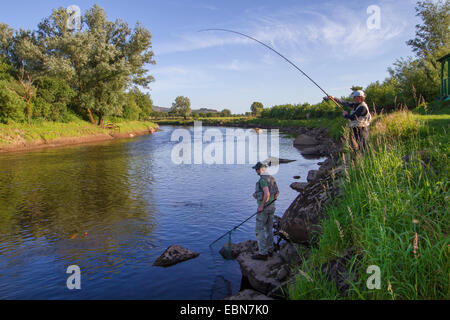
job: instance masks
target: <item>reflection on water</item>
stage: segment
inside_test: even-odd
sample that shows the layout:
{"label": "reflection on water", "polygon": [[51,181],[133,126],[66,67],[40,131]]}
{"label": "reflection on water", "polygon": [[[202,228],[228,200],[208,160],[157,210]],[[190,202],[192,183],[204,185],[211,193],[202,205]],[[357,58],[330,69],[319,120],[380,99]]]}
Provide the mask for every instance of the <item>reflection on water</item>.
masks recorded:
{"label": "reflection on water", "polygon": [[[217,253],[220,246],[209,251],[208,245],[219,236],[252,214],[256,207],[251,195],[257,178],[250,165],[174,165],[171,160],[171,153],[174,143],[169,142],[173,127],[162,127],[163,131],[147,137],[96,144],[45,150],[29,153],[0,154],[0,299],[198,299],[221,298],[240,289],[240,272],[237,262],[223,260]],[[281,216],[297,194],[288,187],[294,175],[305,177],[308,171],[317,167],[317,160],[304,160],[293,146],[291,138],[281,137],[280,154],[282,158],[303,159],[281,167],[276,176],[282,193],[277,205],[277,214]],[[201,253],[199,258],[166,269],[152,267],[152,262],[171,244],[179,244]],[[66,287],[68,265],[79,265],[82,273],[82,290],[70,292]],[[235,233],[233,241],[253,239],[254,220]]]}

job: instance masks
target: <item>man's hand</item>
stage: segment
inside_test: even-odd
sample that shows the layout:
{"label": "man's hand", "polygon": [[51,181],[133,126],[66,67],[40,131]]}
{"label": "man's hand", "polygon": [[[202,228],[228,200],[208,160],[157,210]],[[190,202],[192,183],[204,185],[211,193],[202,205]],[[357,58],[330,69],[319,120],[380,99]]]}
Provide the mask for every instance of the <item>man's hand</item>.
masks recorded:
{"label": "man's hand", "polygon": [[260,213],[264,211],[264,206],[261,206],[259,207],[257,212]]}

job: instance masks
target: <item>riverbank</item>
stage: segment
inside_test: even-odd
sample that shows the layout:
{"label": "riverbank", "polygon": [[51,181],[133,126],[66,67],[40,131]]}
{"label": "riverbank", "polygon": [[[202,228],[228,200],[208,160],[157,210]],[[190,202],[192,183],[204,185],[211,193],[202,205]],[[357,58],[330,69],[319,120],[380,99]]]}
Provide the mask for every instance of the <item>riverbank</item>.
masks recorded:
{"label": "riverbank", "polygon": [[[450,222],[448,209],[449,191],[449,140],[450,119],[448,103],[435,109],[436,114],[417,114],[407,111],[401,111],[376,118],[371,128],[370,149],[364,157],[354,157],[347,153],[341,159],[343,176],[337,180],[340,194],[321,211],[322,216],[317,233],[309,242],[310,250],[300,249],[300,264],[294,267],[296,275],[288,291],[290,299],[391,299],[395,300],[444,299],[448,296],[448,270],[449,252],[448,227]],[[379,270],[380,287],[376,289],[369,289],[366,282],[374,272],[370,265]]]}
{"label": "riverbank", "polygon": [[36,122],[31,125],[16,123],[6,125],[0,123],[0,153],[32,150],[95,142],[126,138],[130,138],[143,135],[151,134],[158,130],[159,126],[155,123],[149,122],[134,121],[117,123],[113,125],[108,129],[95,126],[85,121],[78,120],[67,123],[43,122]]}
{"label": "riverbank", "polygon": [[[267,261],[255,263],[251,258],[256,249],[256,242],[250,241],[236,246],[233,254],[239,262],[243,276],[247,277],[253,289],[273,298],[306,299],[445,299],[448,295],[448,224],[449,176],[448,172],[450,115],[447,104],[440,107],[430,106],[436,112],[419,114],[406,111],[376,117],[371,128],[371,144],[369,152],[363,157],[352,155],[345,146],[323,163],[319,170],[310,172],[307,183],[297,184],[296,189],[301,193],[275,225],[279,235],[284,239],[277,253]],[[380,269],[380,289],[371,290],[367,286],[369,265]]]}

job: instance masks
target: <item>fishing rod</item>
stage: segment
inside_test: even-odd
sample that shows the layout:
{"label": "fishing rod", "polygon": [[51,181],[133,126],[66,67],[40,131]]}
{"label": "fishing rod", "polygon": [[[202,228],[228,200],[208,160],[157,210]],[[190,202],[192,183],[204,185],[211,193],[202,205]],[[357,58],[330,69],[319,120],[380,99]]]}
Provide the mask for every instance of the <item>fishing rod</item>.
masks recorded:
{"label": "fishing rod", "polygon": [[236,31],[225,29],[204,29],[197,31],[199,32],[216,31],[221,31],[225,32],[234,33],[243,36],[259,43],[275,53],[281,57],[285,60],[304,75],[306,77],[314,84],[331,100],[339,107],[343,110],[345,110],[343,108],[338,102],[331,98],[331,96],[320,86],[309,76],[296,65],[291,61],[283,55],[268,45],[252,37],[242,33]]}
{"label": "fishing rod", "polygon": [[[260,213],[258,212],[257,212],[250,217],[237,226],[230,230],[209,245],[211,247],[216,243],[227,235],[238,229],[241,226],[254,217],[258,214]],[[264,208],[264,209],[273,204],[278,199],[274,199],[274,200],[267,204]]]}

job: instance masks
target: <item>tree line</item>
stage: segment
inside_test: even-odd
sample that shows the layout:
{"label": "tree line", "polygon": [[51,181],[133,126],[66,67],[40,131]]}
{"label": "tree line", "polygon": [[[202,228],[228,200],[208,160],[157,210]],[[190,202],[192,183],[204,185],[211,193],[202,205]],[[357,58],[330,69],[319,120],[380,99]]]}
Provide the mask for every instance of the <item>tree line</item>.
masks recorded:
{"label": "tree line", "polygon": [[388,69],[389,73],[389,77],[382,82],[378,81],[370,84],[365,90],[367,97],[367,101],[372,108],[375,107],[379,110],[389,111],[397,108],[401,106],[407,106],[411,108],[419,107],[429,101],[434,101],[439,96],[440,86],[440,64],[437,60],[450,52],[450,0],[438,1],[427,0],[417,2],[416,9],[417,16],[421,18],[423,23],[416,25],[416,31],[415,38],[408,41],[406,45],[410,46],[415,55],[414,57],[400,58]]}
{"label": "tree line", "polygon": [[138,23],[134,28],[119,19],[113,22],[108,20],[105,11],[97,5],[93,5],[81,18],[80,29],[71,29],[68,22],[69,14],[65,8],[56,9],[38,25],[36,30],[13,30],[7,25],[0,22],[0,121],[4,123],[30,121],[37,119],[56,121],[69,121],[75,117],[81,117],[103,126],[104,117],[116,117],[134,120],[147,119],[151,115],[153,103],[149,95],[140,90],[149,88],[149,84],[155,79],[147,73],[146,65],[155,63],[150,31]]}

